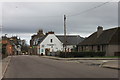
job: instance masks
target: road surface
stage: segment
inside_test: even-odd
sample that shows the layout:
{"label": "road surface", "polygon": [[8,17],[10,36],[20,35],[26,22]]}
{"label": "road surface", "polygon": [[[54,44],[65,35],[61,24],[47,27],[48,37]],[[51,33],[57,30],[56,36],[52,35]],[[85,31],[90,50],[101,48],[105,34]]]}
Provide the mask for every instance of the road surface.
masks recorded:
{"label": "road surface", "polygon": [[44,58],[37,56],[21,55],[23,56],[13,56],[6,72],[4,76],[4,78],[118,78],[118,70],[106,68],[102,68],[97,66],[93,66],[82,64],[83,63],[72,62],[57,60],[55,60]]}

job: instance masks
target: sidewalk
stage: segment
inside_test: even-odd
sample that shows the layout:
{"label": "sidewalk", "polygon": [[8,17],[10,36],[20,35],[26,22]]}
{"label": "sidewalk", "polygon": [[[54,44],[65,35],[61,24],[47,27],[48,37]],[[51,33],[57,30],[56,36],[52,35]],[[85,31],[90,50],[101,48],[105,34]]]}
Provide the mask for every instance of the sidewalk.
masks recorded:
{"label": "sidewalk", "polygon": [[79,63],[83,63],[89,65],[98,65],[99,67],[108,68],[116,69],[120,69],[120,59],[116,58],[62,58],[51,56],[42,56],[40,57],[51,59],[58,60],[71,61],[75,61],[76,62],[77,61]]}
{"label": "sidewalk", "polygon": [[114,69],[119,69],[120,71],[120,60],[116,61],[111,61],[104,63],[103,63],[102,67]]}
{"label": "sidewalk", "polygon": [[9,63],[11,59],[11,56],[9,56],[0,61],[1,67],[0,68],[2,72],[2,75],[0,75],[0,80],[2,78],[6,71]]}

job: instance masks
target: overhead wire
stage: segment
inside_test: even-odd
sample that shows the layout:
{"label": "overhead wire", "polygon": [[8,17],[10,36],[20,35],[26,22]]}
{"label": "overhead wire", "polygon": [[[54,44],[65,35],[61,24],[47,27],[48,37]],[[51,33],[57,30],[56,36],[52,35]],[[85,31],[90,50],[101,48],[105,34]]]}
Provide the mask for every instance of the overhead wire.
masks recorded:
{"label": "overhead wire", "polygon": [[[80,15],[88,12],[94,10],[107,4],[111,2],[113,0],[109,0],[109,1],[103,3],[99,5],[93,7],[85,10],[79,13],[74,14],[70,15],[69,14],[65,16],[70,17],[79,16]],[[42,17],[62,17],[60,16],[56,16],[58,15],[54,16],[39,16]]]}
{"label": "overhead wire", "polygon": [[110,0],[110,1],[102,3],[102,4],[96,6],[83,11],[82,12],[70,15],[67,15],[67,17],[71,17],[80,15],[93,10],[97,8],[101,7],[109,3],[111,3],[109,2],[113,0]]}
{"label": "overhead wire", "polygon": [[[70,17],[78,16],[85,13],[86,13],[95,9],[103,6],[109,3],[111,3],[109,2],[113,0],[109,0],[109,1],[103,3],[99,5],[93,7],[85,10],[79,13],[74,14],[70,15],[69,14],[65,16]],[[62,17],[60,16],[56,16],[58,15],[54,16],[38,16],[41,17]]]}

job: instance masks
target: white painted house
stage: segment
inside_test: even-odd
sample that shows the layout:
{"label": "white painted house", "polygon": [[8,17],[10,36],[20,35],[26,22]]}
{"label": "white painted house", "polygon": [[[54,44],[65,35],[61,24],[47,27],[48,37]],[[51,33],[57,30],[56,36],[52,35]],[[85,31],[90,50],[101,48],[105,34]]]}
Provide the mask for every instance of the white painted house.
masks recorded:
{"label": "white painted house", "polygon": [[[59,51],[64,51],[63,47],[64,41],[64,35],[60,35],[58,36],[57,34],[57,36],[53,33],[55,32],[48,32],[46,36],[42,37],[39,38],[38,43],[37,50],[37,54],[44,55],[48,55],[48,53],[53,53]],[[83,40],[85,39],[81,37],[77,35],[78,36],[74,35],[70,36],[71,35],[67,36],[69,35],[66,36],[67,38],[66,42],[67,41],[66,43],[67,47],[66,51],[71,52],[71,50],[75,47],[77,47],[75,46]]]}
{"label": "white painted house", "polygon": [[38,50],[37,48],[38,52],[37,50],[38,54],[43,55],[47,55],[48,52],[53,52],[62,51],[63,49],[63,43],[55,36],[54,32],[49,32],[48,35],[44,36],[46,37],[41,38],[39,43],[38,46]]}

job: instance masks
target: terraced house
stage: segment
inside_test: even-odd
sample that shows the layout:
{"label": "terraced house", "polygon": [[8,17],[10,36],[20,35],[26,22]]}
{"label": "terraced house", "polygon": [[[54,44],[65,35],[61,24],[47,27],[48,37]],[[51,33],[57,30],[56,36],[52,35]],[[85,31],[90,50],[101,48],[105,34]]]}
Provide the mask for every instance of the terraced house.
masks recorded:
{"label": "terraced house", "polygon": [[37,46],[39,38],[41,38],[45,36],[42,29],[39,29],[37,33],[38,34],[35,34],[31,36],[30,45],[30,52],[29,50],[30,54],[36,55],[37,53]]}
{"label": "terraced house", "polygon": [[103,27],[99,26],[98,25],[97,31],[92,34],[87,38],[83,41],[79,43],[79,47],[78,51],[80,52],[85,51],[89,51],[102,52],[106,52],[106,56],[120,56],[120,36],[119,38],[120,32],[120,27],[113,28],[105,30],[103,30]]}

